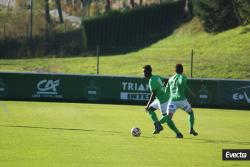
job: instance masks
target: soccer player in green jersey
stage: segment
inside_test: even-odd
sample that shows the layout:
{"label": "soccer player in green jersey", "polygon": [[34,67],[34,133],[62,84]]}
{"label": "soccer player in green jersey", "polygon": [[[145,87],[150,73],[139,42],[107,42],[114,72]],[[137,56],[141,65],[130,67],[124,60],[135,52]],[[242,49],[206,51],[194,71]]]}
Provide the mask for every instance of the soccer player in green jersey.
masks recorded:
{"label": "soccer player in green jersey", "polygon": [[167,113],[170,118],[174,117],[173,116],[175,111],[179,108],[183,110],[187,113],[189,114],[189,118],[190,134],[196,136],[199,134],[194,130],[193,125],[194,127],[194,119],[195,121],[194,113],[189,102],[188,102],[186,97],[185,94],[185,90],[187,90],[191,93],[190,94],[194,95],[194,94],[187,85],[187,79],[185,75],[183,75],[183,68],[182,64],[177,64],[175,68],[176,74],[170,78],[166,87],[166,88],[165,92],[170,91],[170,97],[169,102],[167,108]]}
{"label": "soccer player in green jersey", "polygon": [[[157,134],[164,129],[163,128],[161,124],[166,122],[170,128],[175,130],[178,131],[178,130],[175,126],[172,120],[168,118],[167,113],[167,107],[169,98],[169,94],[165,92],[165,87],[163,83],[163,79],[159,76],[155,75],[152,74],[152,69],[150,65],[147,65],[143,67],[144,77],[148,79],[149,79],[149,86],[151,94],[151,95],[145,109],[147,111],[155,125],[155,129],[153,132],[153,134]],[[156,114],[154,111],[157,110],[158,109],[160,110],[162,114],[162,117],[159,121]]]}

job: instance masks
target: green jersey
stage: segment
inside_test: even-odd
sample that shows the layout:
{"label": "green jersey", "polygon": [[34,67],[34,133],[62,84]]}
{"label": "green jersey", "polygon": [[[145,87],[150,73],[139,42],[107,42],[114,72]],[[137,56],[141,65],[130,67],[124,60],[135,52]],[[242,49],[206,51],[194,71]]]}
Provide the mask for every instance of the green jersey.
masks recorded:
{"label": "green jersey", "polygon": [[151,92],[151,94],[154,90],[156,94],[156,98],[160,103],[161,104],[167,102],[169,99],[169,97],[167,93],[165,92],[163,83],[161,77],[156,75],[152,75],[149,81],[149,87]]}
{"label": "green jersey", "polygon": [[185,91],[187,87],[187,80],[186,76],[185,76],[181,74],[177,74],[173,76],[172,76],[169,80],[165,90],[166,92],[169,91],[170,91],[170,99],[173,101],[181,101],[187,99],[185,95]]}

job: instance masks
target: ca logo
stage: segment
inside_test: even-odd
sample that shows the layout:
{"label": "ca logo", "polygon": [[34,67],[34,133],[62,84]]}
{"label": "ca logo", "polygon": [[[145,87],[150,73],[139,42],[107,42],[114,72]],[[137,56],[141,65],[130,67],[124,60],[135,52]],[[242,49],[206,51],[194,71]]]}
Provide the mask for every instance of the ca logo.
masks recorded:
{"label": "ca logo", "polygon": [[40,81],[37,85],[37,89],[41,92],[57,92],[56,87],[59,86],[60,82],[59,84],[59,80],[54,81],[52,80],[44,80]]}

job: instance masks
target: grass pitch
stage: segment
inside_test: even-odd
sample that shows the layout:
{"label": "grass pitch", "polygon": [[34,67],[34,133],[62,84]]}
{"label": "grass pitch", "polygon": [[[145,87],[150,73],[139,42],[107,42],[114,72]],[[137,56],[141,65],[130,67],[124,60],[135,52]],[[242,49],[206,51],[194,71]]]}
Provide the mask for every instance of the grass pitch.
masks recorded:
{"label": "grass pitch", "polygon": [[[29,102],[0,101],[0,105],[0,166],[5,167],[27,167],[46,166],[55,167],[84,166],[95,167],[126,166],[130,167],[181,166],[199,166],[203,167],[208,166],[214,167],[223,166],[250,166],[250,161],[222,161],[222,149],[250,149],[250,127],[249,123],[250,111],[209,109],[201,109],[195,108],[196,120],[195,126],[200,135],[195,137],[188,134],[188,129],[187,114],[179,110],[175,115],[174,120],[179,128],[184,134],[184,139],[176,139],[174,133],[164,125],[164,131],[158,135],[152,135],[153,126],[149,118],[145,112],[143,106],[116,105],[65,103]],[[141,128],[143,134],[139,137],[132,137],[130,134],[130,129],[135,126]]]}

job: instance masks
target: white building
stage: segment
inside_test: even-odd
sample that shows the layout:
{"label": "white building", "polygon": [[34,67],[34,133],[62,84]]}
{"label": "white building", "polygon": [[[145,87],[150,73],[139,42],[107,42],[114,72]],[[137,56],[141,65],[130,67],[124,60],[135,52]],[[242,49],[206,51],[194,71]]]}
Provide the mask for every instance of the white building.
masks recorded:
{"label": "white building", "polygon": [[15,2],[16,4],[15,0],[0,0],[0,6],[6,7],[9,6],[15,6]]}

